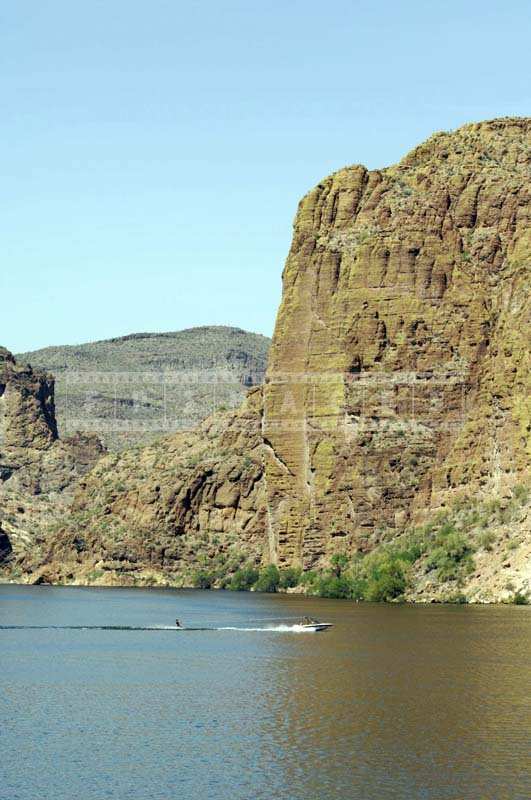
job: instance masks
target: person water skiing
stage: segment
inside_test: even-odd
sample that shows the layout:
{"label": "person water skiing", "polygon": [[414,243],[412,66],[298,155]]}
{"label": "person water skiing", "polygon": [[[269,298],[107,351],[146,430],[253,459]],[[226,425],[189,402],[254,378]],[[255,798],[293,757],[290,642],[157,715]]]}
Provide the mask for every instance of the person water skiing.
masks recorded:
{"label": "person water skiing", "polygon": [[181,628],[182,626],[178,618],[177,620],[176,618],[175,623],[175,624],[177,628]]}

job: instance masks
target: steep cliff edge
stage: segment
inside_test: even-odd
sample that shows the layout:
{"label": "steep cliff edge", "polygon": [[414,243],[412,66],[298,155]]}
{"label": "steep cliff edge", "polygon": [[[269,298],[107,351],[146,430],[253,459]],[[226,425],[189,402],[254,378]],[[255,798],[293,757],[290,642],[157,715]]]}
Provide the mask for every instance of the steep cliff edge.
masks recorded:
{"label": "steep cliff edge", "polygon": [[[453,133],[436,134],[392,168],[370,171],[359,165],[343,169],[324,180],[301,201],[295,221],[293,241],[283,276],[283,293],[263,389],[253,390],[240,411],[213,417],[192,434],[179,434],[145,448],[105,458],[80,484],[69,521],[47,537],[37,556],[29,553],[20,568],[40,572],[48,579],[112,582],[187,582],[191,570],[216,563],[230,570],[240,560],[324,570],[334,556],[363,557],[422,529],[435,548],[435,556],[421,549],[411,569],[406,597],[424,599],[443,596],[457,573],[444,567],[444,554],[471,567],[459,577],[459,586],[471,599],[501,600],[512,585],[524,590],[529,579],[530,535],[526,488],[529,459],[529,268],[531,253],[529,186],[531,119],[501,119],[465,126]],[[461,528],[474,535],[476,553],[459,539]],[[489,540],[480,533],[487,525]]]}
{"label": "steep cliff edge", "polygon": [[304,198],[297,213],[293,242],[284,273],[283,295],[270,356],[265,397],[266,476],[269,514],[275,535],[275,559],[311,567],[339,547],[348,551],[375,546],[383,529],[401,530],[463,493],[496,492],[520,480],[529,458],[524,445],[529,432],[528,370],[530,229],[530,119],[503,119],[466,126],[451,134],[436,134],[394,167],[370,172],[360,166],[348,167],[327,178]]}
{"label": "steep cliff edge", "polygon": [[20,553],[35,552],[35,543],[57,515],[62,514],[71,494],[72,487],[79,477],[91,468],[104,451],[97,437],[76,435],[64,440],[58,438],[54,404],[54,382],[52,376],[33,370],[31,366],[18,364],[12,354],[4,348],[0,348],[0,562],[10,561]]}

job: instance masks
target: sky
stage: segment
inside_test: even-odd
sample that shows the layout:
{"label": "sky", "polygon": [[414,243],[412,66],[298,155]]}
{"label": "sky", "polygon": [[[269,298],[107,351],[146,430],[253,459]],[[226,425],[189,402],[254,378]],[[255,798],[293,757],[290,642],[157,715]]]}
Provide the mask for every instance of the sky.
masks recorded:
{"label": "sky", "polygon": [[18,352],[55,344],[73,344],[141,331],[167,331],[207,324],[230,324],[271,336],[281,292],[281,277],[298,200],[326,174],[354,162],[374,168],[392,164],[433,132],[492,117],[530,114],[528,4],[518,0],[365,2],[341,0],[99,0],[18,0],[0,5],[0,105],[1,109],[0,186],[0,344]]}

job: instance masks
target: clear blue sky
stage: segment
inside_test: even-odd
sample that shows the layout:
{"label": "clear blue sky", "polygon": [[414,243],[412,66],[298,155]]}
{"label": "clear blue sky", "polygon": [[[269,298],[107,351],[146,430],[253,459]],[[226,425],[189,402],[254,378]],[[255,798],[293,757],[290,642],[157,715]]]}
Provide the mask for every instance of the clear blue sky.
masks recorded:
{"label": "clear blue sky", "polygon": [[290,241],[292,221],[299,198],[324,175],[351,162],[376,167],[391,164],[434,131],[494,116],[529,114],[529,4],[513,1],[376,2],[296,0],[14,0],[0,8],[1,196],[0,343],[15,351],[55,344],[83,342],[138,331],[174,330],[201,324],[232,324],[271,335],[280,294],[281,272]]}

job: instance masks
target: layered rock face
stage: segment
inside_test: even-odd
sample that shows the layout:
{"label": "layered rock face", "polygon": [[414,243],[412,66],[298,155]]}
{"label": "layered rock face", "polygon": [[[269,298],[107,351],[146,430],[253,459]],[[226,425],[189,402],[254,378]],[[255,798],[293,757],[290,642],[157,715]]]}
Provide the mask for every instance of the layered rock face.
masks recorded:
{"label": "layered rock face", "polygon": [[98,437],[76,435],[64,440],[58,438],[54,404],[54,382],[51,376],[34,370],[28,365],[19,365],[11,353],[4,348],[0,349],[0,559],[5,560],[15,550],[31,548],[35,539],[56,513],[60,512],[72,486],[81,475],[91,468],[104,451]]}
{"label": "layered rock face", "polygon": [[193,573],[208,565],[232,563],[234,568],[243,561],[268,562],[270,545],[264,535],[267,520],[261,433],[262,401],[261,388],[250,391],[242,407],[236,412],[220,413],[208,419],[195,432],[175,434],[151,445],[104,457],[80,482],[71,510],[60,528],[46,538],[38,554],[28,552],[20,564],[22,570],[48,582],[63,581],[114,583],[142,583],[190,584]]}
{"label": "layered rock face", "polygon": [[[370,171],[361,166],[348,167],[325,179],[301,201],[295,221],[293,242],[283,275],[283,292],[264,387],[252,390],[240,411],[214,416],[192,434],[179,434],[146,447],[106,457],[82,480],[68,521],[43,544],[39,560],[26,560],[23,569],[45,571],[49,579],[110,582],[174,580],[205,564],[222,564],[236,555],[255,562],[322,568],[334,553],[368,552],[459,500],[505,496],[528,479],[530,414],[528,376],[529,301],[528,286],[531,251],[529,189],[531,120],[502,119],[466,126],[453,133],[436,134],[392,168]],[[493,555],[486,551],[474,581],[495,580],[505,557],[502,545]],[[524,536],[529,517],[521,511],[514,524]],[[525,568],[525,552],[520,547],[518,571]]]}
{"label": "layered rock face", "polygon": [[529,191],[531,122],[527,119],[505,119],[466,126],[453,134],[436,134],[394,167],[370,172],[360,165],[341,170],[323,181],[300,202],[292,245],[284,273],[283,295],[271,351],[264,403],[268,510],[274,537],[273,560],[311,567],[335,550],[371,549],[385,528],[399,531],[426,511],[449,501],[453,493],[492,490],[518,479],[526,464],[525,440],[529,432],[528,350],[529,320],[528,286],[531,249]]}

